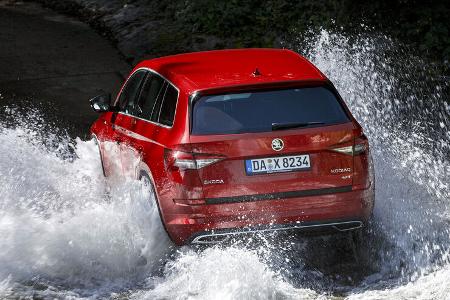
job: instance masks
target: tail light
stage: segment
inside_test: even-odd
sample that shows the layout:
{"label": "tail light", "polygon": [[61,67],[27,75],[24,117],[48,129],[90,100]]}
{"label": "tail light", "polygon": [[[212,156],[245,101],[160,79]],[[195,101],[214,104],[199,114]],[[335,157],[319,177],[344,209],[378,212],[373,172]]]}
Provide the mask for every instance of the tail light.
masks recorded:
{"label": "tail light", "polygon": [[353,146],[349,146],[336,148],[332,149],[332,151],[354,156],[359,155],[365,153],[368,149],[368,142],[367,138],[363,133],[361,136],[355,139],[355,142]]}
{"label": "tail light", "polygon": [[358,155],[363,153],[366,152],[367,148],[367,143],[365,142],[361,142],[363,143],[355,143],[354,147],[353,148],[353,155]]}
{"label": "tail light", "polygon": [[186,152],[178,150],[165,149],[165,157],[166,167],[173,170],[180,169],[184,170],[191,169],[200,169],[204,167],[215,163],[225,158],[224,156],[213,154],[196,153]]}
{"label": "tail light", "polygon": [[359,155],[367,152],[369,148],[368,140],[364,133],[360,133],[362,134],[357,138],[355,138],[355,142],[353,148],[353,155]]}
{"label": "tail light", "polygon": [[358,190],[365,189],[369,188],[372,183],[373,173],[372,168],[372,164],[370,155],[369,150],[369,145],[367,137],[361,132],[360,132],[355,139],[353,150],[353,179],[352,190]]}

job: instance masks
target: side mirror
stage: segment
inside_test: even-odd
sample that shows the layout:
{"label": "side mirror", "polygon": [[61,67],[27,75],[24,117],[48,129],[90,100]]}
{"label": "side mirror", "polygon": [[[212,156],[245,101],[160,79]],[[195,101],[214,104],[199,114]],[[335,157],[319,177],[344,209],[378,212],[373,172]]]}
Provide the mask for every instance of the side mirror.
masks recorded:
{"label": "side mirror", "polygon": [[95,112],[106,112],[111,110],[111,104],[110,106],[111,99],[111,95],[109,94],[101,94],[103,95],[99,95],[89,100],[90,104],[92,108]]}

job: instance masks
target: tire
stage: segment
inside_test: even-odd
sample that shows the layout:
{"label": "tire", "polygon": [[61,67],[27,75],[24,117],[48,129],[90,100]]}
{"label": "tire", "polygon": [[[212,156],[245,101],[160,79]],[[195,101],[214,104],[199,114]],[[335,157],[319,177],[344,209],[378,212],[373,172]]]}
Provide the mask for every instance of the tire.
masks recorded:
{"label": "tire", "polygon": [[144,190],[143,193],[144,194],[148,196],[147,201],[149,202],[151,209],[157,210],[160,222],[167,234],[167,231],[164,224],[162,220],[162,216],[160,208],[158,203],[157,196],[154,186],[148,174],[142,171],[141,171],[139,176],[139,180]]}
{"label": "tire", "polygon": [[139,179],[139,186],[141,189],[138,195],[138,199],[132,199],[135,201],[140,201],[137,207],[145,211],[138,212],[138,218],[144,218],[141,226],[143,226],[142,230],[146,240],[145,250],[141,254],[142,258],[140,264],[146,264],[150,262],[153,265],[159,261],[163,260],[162,258],[168,254],[174,245],[167,232],[161,217],[161,212],[159,207],[155,190],[149,175],[144,172],[140,172]]}

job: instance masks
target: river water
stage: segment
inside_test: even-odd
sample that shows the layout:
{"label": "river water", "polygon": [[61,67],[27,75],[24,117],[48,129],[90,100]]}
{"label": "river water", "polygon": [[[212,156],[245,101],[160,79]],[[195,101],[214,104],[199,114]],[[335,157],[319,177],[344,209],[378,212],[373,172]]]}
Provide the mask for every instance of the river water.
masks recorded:
{"label": "river water", "polygon": [[106,183],[103,175],[94,142],[68,138],[63,129],[48,123],[39,111],[1,107],[3,117],[0,126],[0,298],[32,298],[197,299],[450,299],[450,205],[449,200],[450,156],[449,143],[450,137],[448,84],[419,59],[399,48],[387,37],[363,35],[351,38],[323,31],[305,41],[294,44],[333,81],[371,141],[376,173],[376,203],[373,222],[368,229],[362,259],[356,260],[343,237],[287,238],[282,241],[268,237],[207,248],[175,247],[166,240],[157,222],[156,214],[142,196],[138,182]]}

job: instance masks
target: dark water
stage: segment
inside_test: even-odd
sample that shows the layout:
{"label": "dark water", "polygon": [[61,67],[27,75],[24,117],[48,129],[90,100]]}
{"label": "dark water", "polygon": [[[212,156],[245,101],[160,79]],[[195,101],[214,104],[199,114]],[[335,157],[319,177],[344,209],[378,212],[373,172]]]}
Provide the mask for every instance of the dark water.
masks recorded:
{"label": "dark water", "polygon": [[369,227],[362,260],[356,261],[344,237],[274,240],[270,238],[202,249],[188,247],[176,248],[163,238],[163,233],[158,225],[155,211],[150,208],[137,182],[115,183],[110,190],[103,177],[94,142],[68,138],[63,127],[51,124],[37,112],[2,108],[3,121],[0,125],[0,297],[152,299],[156,298],[201,299],[323,299],[335,297],[353,299],[450,299],[450,276],[449,137],[449,111],[448,84],[419,60],[399,49],[388,38],[359,36],[350,40],[344,36],[321,32],[308,42],[309,48],[299,47],[335,84],[370,139],[376,170],[376,204],[373,224]]}

